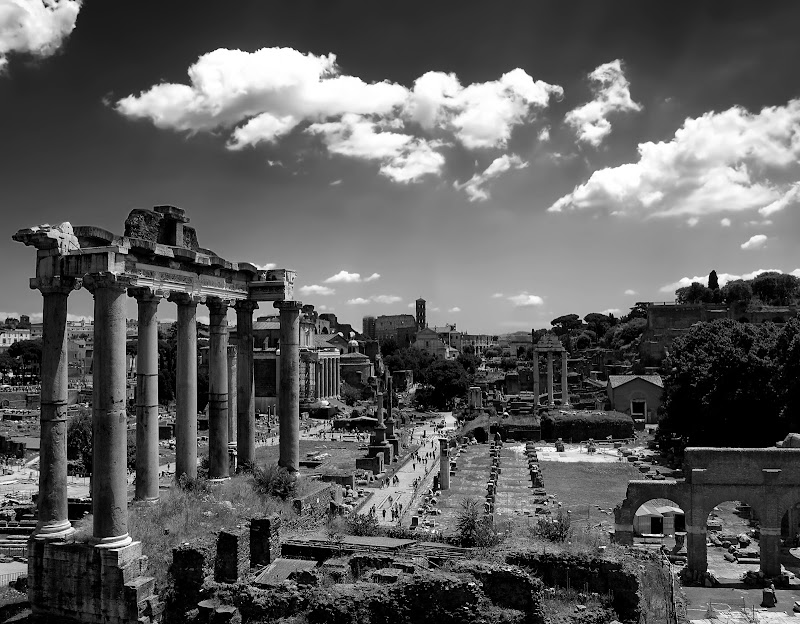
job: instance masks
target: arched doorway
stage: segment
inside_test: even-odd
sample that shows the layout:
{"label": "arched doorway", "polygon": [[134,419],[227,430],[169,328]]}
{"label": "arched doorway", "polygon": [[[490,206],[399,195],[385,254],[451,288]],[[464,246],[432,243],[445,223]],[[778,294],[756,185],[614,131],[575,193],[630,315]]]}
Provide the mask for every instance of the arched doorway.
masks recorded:
{"label": "arched doorway", "polygon": [[761,548],[759,515],[756,507],[752,507],[748,502],[739,500],[726,500],[714,503],[706,515],[707,543],[707,567],[716,571],[722,582],[734,583],[739,581],[743,573],[749,570],[756,571],[761,568]]}
{"label": "arched doorway", "polygon": [[685,547],[686,521],[684,510],[674,500],[663,498],[654,498],[642,503],[633,513],[633,527],[634,543],[663,545],[675,552]]}

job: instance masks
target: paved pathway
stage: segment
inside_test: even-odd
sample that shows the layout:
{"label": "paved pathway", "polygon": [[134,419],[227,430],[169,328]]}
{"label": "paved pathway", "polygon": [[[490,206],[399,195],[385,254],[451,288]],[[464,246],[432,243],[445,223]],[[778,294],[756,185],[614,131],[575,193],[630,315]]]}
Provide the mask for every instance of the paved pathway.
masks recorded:
{"label": "paved pathway", "polygon": [[[432,475],[437,473],[439,465],[439,444],[438,439],[440,434],[436,432],[435,425],[445,419],[445,431],[453,430],[455,426],[455,419],[450,412],[442,412],[439,416],[430,418],[424,425],[415,425],[412,444],[421,444],[418,453],[422,457],[429,452],[433,452],[433,456],[427,460],[427,464],[423,461],[409,460],[395,473],[400,482],[381,489],[375,489],[370,503],[361,508],[361,513],[365,514],[370,512],[370,508],[374,505],[379,523],[384,526],[397,525],[397,520],[392,520],[391,509],[394,504],[402,504],[403,516],[408,517],[407,511],[414,506],[414,480],[419,477],[432,482]],[[383,513],[384,509],[386,512],[385,519]]]}

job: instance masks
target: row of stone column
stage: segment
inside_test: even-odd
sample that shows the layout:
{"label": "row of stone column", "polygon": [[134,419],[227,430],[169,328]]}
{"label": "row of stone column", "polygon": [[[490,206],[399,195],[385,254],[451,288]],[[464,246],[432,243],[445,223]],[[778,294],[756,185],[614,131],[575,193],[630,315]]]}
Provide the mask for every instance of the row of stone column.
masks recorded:
{"label": "row of stone column", "polygon": [[[138,340],[136,412],[137,426],[136,499],[153,500],[158,499],[158,363],[157,306],[162,297],[148,289],[129,289],[127,280],[111,274],[95,274],[80,280],[63,277],[37,278],[30,283],[43,294],[43,352],[42,357],[39,519],[35,537],[47,539],[63,539],[73,532],[67,513],[66,415],[68,402],[67,359],[67,302],[69,293],[83,285],[94,295],[93,436],[93,542],[100,547],[117,548],[132,542],[127,530],[126,296],[137,298],[139,323]],[[178,306],[176,450],[176,475],[197,476],[197,342],[196,319],[197,297],[182,293],[169,296]],[[209,476],[212,480],[228,478],[229,405],[227,301],[210,297],[207,304],[210,312]],[[300,302],[275,302],[281,313],[281,458],[279,463],[294,471],[299,469],[299,383],[298,378]],[[239,345],[237,352],[237,450],[241,462],[253,463],[255,447],[255,402],[253,376],[252,313],[258,303],[240,300],[235,304]]]}
{"label": "row of stone column", "polygon": [[[548,406],[554,406],[554,382],[553,359],[553,351],[547,351],[547,384]],[[567,351],[562,351],[561,379],[562,395],[562,406],[569,406],[568,376]],[[534,393],[537,403],[540,392],[539,369],[539,356],[538,352],[534,350],[533,357],[533,371]]]}
{"label": "row of stone column", "polygon": [[317,363],[316,374],[316,398],[334,397],[339,395],[340,379],[339,374],[339,368],[335,357],[328,358],[321,357]]}

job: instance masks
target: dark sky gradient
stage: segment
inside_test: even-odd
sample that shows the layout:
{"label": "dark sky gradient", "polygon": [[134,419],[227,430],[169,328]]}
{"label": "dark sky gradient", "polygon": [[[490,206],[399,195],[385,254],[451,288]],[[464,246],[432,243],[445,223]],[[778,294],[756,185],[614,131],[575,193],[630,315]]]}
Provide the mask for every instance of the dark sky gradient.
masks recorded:
{"label": "dark sky gradient", "polygon": [[[319,283],[341,270],[382,277],[367,284],[334,284],[336,295],[296,297],[332,309],[344,320],[360,326],[361,315],[400,313],[419,295],[431,302],[430,323],[456,322],[461,329],[494,333],[543,326],[560,314],[628,308],[634,301],[670,299],[660,288],[685,276],[800,268],[798,204],[771,216],[772,224],[750,226],[758,212],[713,213],[691,228],[684,218],[613,217],[602,211],[547,212],[547,208],[598,170],[636,161],[639,142],[670,140],[686,118],[739,105],[753,112],[799,98],[800,2],[434,2],[380,3],[372,1],[276,2],[139,1],[128,3],[94,1],[83,5],[74,31],[56,56],[34,60],[13,55],[0,82],[0,180],[3,222],[0,250],[0,313],[36,313],[42,299],[26,287],[34,267],[34,251],[10,240],[16,229],[42,223],[93,224],[121,233],[129,209],[170,203],[186,209],[202,244],[226,258],[297,269],[299,286]],[[278,45],[317,55],[335,53],[342,72],[372,82],[386,80],[411,87],[415,79],[430,70],[455,72],[463,85],[493,80],[519,66],[534,78],[564,87],[564,98],[514,130],[507,152],[519,154],[530,166],[495,179],[486,202],[472,202],[452,185],[484,169],[499,152],[451,148],[442,175],[404,186],[380,176],[375,163],[329,154],[323,145],[296,131],[278,143],[233,152],[225,149],[226,131],[188,135],[124,117],[113,109],[114,102],[163,82],[187,83],[187,69],[202,55],[221,47],[249,51]],[[609,116],[613,130],[598,148],[576,142],[575,132],[564,123],[565,113],[593,99],[587,73],[615,59],[622,59],[631,95],[643,110]],[[345,300],[382,294],[402,297],[397,304],[350,305]],[[544,298],[540,306],[517,307],[506,297],[524,292]],[[71,313],[91,314],[91,298],[85,292],[71,299]],[[765,248],[747,251],[739,246],[757,232],[769,236]],[[549,124],[551,141],[538,142],[536,134]],[[161,304],[161,316],[175,317],[171,305]],[[719,227],[722,216],[731,218],[731,227]],[[282,160],[284,167],[269,167],[267,160]]]}

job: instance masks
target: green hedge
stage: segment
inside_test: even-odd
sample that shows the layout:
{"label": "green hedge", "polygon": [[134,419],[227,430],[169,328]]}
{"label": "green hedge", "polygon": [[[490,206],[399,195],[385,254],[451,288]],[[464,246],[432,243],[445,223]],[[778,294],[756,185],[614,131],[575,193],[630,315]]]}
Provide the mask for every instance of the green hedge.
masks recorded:
{"label": "green hedge", "polygon": [[543,440],[554,440],[561,438],[566,441],[572,440],[574,442],[587,440],[591,438],[598,440],[604,439],[610,436],[615,439],[634,437],[634,420],[629,415],[613,411],[599,413],[595,411],[572,411],[563,413],[557,410],[551,410],[542,415],[541,429]]}

